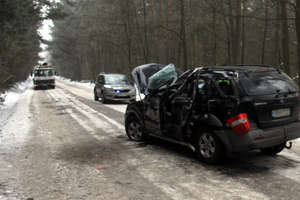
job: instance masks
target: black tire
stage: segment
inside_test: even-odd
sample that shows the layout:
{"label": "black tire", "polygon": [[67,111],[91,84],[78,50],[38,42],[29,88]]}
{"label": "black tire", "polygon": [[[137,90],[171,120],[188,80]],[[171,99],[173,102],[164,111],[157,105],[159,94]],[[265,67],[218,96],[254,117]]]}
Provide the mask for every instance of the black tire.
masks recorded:
{"label": "black tire", "polygon": [[94,100],[97,101],[99,100],[99,97],[97,95],[95,89],[94,92]]}
{"label": "black tire", "polygon": [[103,93],[102,91],[101,94],[101,102],[104,104],[108,103],[107,102],[107,101],[104,94]]}
{"label": "black tire", "polygon": [[279,144],[281,145],[277,145],[272,147],[261,149],[261,151],[262,153],[267,155],[274,156],[281,152],[284,148],[285,146],[285,144]]}
{"label": "black tire", "polygon": [[196,143],[196,153],[198,158],[202,161],[209,164],[216,164],[220,162],[221,162],[224,157],[225,153],[225,149],[224,146],[219,138],[213,133],[208,131],[198,135]]}
{"label": "black tire", "polygon": [[129,139],[138,142],[143,141],[145,139],[145,135],[143,131],[143,125],[141,121],[142,120],[137,119],[137,117],[133,116],[129,116],[125,121],[125,125],[126,133]]}

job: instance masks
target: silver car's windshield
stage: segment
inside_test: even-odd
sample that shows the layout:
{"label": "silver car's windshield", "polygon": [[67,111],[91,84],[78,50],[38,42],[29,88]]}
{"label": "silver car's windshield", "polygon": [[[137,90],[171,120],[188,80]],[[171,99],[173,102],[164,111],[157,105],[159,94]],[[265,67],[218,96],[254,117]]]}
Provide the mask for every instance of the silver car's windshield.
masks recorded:
{"label": "silver car's windshield", "polygon": [[105,84],[110,85],[129,85],[129,81],[127,77],[124,75],[107,75],[109,76],[105,76]]}

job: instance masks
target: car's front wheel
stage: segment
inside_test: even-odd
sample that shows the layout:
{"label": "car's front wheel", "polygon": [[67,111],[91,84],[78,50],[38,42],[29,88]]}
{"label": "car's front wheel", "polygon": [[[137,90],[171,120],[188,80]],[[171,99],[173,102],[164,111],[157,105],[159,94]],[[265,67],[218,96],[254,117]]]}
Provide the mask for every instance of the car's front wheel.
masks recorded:
{"label": "car's front wheel", "polygon": [[261,149],[261,152],[267,155],[274,156],[279,153],[284,149],[285,145],[286,144],[279,144],[281,145],[277,145],[272,147]]}
{"label": "car's front wheel", "polygon": [[94,100],[97,101],[99,100],[99,97],[97,95],[96,90],[94,90]]}
{"label": "car's front wheel", "polygon": [[225,154],[224,153],[225,150],[223,145],[219,138],[214,134],[211,132],[204,132],[198,136],[197,139],[196,147],[197,147],[196,151],[197,155],[200,160],[210,164],[214,164],[220,162],[223,158]]}
{"label": "car's front wheel", "polygon": [[126,120],[125,124],[126,132],[127,135],[130,140],[138,141],[142,141],[144,139],[143,126],[140,120],[138,120],[135,116],[131,116]]}
{"label": "car's front wheel", "polygon": [[101,92],[101,101],[103,104],[107,103],[107,101],[103,92]]}

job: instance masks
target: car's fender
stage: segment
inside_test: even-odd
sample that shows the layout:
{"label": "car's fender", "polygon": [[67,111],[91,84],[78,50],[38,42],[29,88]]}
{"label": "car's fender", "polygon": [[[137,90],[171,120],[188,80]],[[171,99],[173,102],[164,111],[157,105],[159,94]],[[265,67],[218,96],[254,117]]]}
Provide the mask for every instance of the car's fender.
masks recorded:
{"label": "car's fender", "polygon": [[214,115],[210,113],[206,113],[208,114],[204,114],[204,116],[199,120],[200,124],[213,129],[219,129],[223,127],[223,125],[219,118]]}
{"label": "car's fender", "polygon": [[136,118],[141,120],[143,123],[144,125],[144,119],[142,107],[142,103],[140,102],[131,102],[133,103],[129,103],[126,110],[125,115],[125,125],[126,123],[126,119],[127,121],[128,117],[132,116],[136,117]]}

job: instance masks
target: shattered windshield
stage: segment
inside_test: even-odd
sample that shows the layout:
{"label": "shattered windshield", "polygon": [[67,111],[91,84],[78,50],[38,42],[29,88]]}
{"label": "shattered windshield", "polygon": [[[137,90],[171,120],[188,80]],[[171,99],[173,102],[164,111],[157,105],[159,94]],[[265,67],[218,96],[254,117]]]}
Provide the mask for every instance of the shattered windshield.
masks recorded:
{"label": "shattered windshield", "polygon": [[54,75],[53,70],[54,69],[39,69],[34,71],[34,76],[53,76]]}
{"label": "shattered windshield", "polygon": [[242,85],[246,92],[250,95],[265,95],[279,93],[293,93],[298,91],[298,88],[291,78],[290,79],[285,73],[280,73],[276,71],[272,71],[274,72],[251,72],[243,75],[240,80]]}
{"label": "shattered windshield", "polygon": [[127,77],[124,75],[107,75],[109,76],[105,76],[105,84],[110,85],[129,85],[129,81]]}

